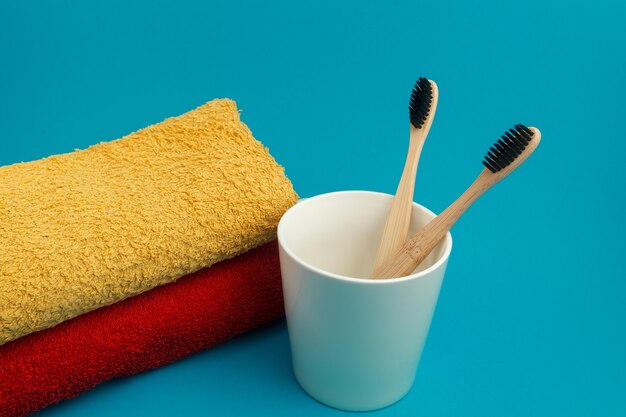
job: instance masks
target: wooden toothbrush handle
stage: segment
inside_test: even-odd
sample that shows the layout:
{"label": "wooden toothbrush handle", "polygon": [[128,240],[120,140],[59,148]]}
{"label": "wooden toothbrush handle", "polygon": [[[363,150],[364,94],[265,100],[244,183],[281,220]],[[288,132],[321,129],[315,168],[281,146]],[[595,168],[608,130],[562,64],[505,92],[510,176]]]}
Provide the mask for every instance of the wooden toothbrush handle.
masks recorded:
{"label": "wooden toothbrush handle", "polygon": [[421,152],[424,143],[426,131],[411,128],[411,136],[408,154],[400,181],[390,209],[388,213],[382,236],[374,265],[374,269],[378,268],[386,260],[402,248],[407,238],[411,216],[416,173]]}
{"label": "wooden toothbrush handle", "polygon": [[492,179],[493,175],[488,170],[484,170],[476,180],[460,197],[437,217],[429,222],[424,228],[410,238],[398,252],[375,270],[372,278],[379,279],[400,277],[408,275],[426,258],[438,243],[442,240],[453,225],[472,204],[487,190],[495,183]]}

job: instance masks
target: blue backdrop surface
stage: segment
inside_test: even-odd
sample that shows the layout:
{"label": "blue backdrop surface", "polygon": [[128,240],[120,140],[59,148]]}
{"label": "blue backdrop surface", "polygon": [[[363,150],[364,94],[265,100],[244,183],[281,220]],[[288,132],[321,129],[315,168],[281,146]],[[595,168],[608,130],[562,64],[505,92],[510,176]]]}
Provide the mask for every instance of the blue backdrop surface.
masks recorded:
{"label": "blue backdrop surface", "polygon": [[[441,94],[437,116],[420,162],[415,199],[438,212],[447,206],[479,173],[484,152],[505,129],[518,122],[538,126],[544,134],[541,146],[524,166],[478,201],[453,230],[455,245],[414,388],[403,401],[374,415],[473,416],[626,416],[626,277],[624,258],[626,227],[626,138],[623,120],[626,115],[626,7],[620,2],[545,1],[423,2],[267,2],[113,1],[97,2],[59,1],[50,2],[0,1],[0,165],[31,160],[112,139],[193,108],[217,96],[236,99],[245,122],[285,168],[301,197],[348,188],[395,192],[408,142],[407,98],[418,75],[437,80]],[[174,415],[324,416],[346,414],[317,403],[300,390],[292,376],[285,323],[278,323],[164,368],[103,385],[75,399],[46,409],[41,416]]]}

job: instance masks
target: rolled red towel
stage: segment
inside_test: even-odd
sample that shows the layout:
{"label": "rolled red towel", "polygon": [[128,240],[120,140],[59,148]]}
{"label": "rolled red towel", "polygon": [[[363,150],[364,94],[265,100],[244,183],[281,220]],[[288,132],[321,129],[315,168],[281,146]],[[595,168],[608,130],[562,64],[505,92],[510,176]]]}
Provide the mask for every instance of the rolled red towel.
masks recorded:
{"label": "rolled red towel", "polygon": [[237,257],[220,263],[134,297],[80,316],[51,328],[24,337],[0,347],[0,416],[23,416],[65,399],[71,398],[109,379],[131,375],[162,366],[227,340],[235,336],[280,318],[284,315],[280,277],[280,271],[276,240]]}

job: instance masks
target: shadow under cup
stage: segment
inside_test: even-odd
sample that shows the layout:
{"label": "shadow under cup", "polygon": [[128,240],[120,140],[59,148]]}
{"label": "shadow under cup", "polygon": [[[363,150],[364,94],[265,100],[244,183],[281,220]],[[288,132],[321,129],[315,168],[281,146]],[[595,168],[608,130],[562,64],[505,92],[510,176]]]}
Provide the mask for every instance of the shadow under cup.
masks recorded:
{"label": "shadow under cup", "polygon": [[[319,401],[335,408],[356,411],[368,411],[388,406],[403,397],[411,387],[435,307],[452,245],[449,232],[423,263],[410,276],[385,280],[369,280],[392,199],[392,195],[363,191],[346,191],[320,195],[300,202],[285,213],[278,226],[278,235],[285,308],[295,377],[306,392]],[[409,236],[418,231],[436,215],[414,202]]]}

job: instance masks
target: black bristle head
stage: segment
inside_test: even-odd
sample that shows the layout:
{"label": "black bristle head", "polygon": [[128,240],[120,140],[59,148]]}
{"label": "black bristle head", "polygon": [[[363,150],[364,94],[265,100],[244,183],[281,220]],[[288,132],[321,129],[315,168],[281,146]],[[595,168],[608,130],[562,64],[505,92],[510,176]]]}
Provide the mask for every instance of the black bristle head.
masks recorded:
{"label": "black bristle head", "polygon": [[416,128],[421,128],[425,122],[429,114],[432,103],[433,91],[432,85],[429,80],[421,76],[417,81],[411,95],[409,106],[410,123]]}
{"label": "black bristle head", "polygon": [[493,173],[496,173],[512,163],[524,150],[532,138],[534,132],[522,124],[518,124],[506,132],[501,137],[488,151],[483,161],[483,165]]}

